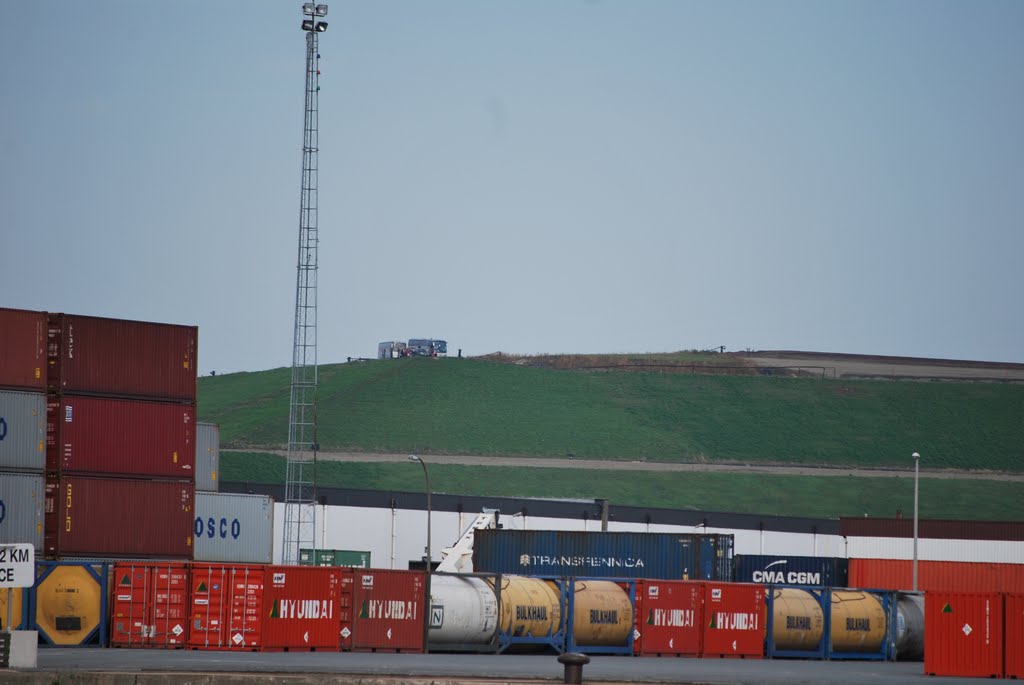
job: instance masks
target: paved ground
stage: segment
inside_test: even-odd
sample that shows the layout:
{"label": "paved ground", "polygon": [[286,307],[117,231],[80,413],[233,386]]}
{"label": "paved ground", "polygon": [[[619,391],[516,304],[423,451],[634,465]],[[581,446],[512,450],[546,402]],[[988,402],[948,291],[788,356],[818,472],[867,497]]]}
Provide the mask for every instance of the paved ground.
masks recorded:
{"label": "paved ground", "polygon": [[[15,678],[11,672],[0,675],[0,682],[40,684],[58,682],[91,683],[160,683],[175,684],[229,681],[229,674],[243,674],[230,682],[297,683],[416,683],[498,683],[561,682],[563,669],[554,655],[483,655],[327,653],[234,653],[230,652],[60,648],[39,651],[39,671]],[[637,658],[592,656],[592,662],[584,668],[584,682],[621,683],[694,683],[748,685],[861,685],[868,683],[895,685],[917,682],[933,685],[966,685],[986,680],[924,676],[922,663],[898,663],[838,661]],[[211,678],[197,677],[197,674],[217,674]]]}

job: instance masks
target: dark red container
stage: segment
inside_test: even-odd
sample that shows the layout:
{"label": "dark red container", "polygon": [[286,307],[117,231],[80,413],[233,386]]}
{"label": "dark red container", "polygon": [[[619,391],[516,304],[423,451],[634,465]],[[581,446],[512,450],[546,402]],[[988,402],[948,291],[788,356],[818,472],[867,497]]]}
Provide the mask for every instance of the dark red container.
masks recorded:
{"label": "dark red container", "polygon": [[703,583],[690,581],[668,581],[641,579],[636,582],[634,641],[634,653],[643,656],[698,656],[701,652],[703,613]]}
{"label": "dark red container", "polygon": [[159,478],[194,479],[195,468],[195,408],[191,405],[78,396],[51,396],[47,400],[47,423],[46,470],[65,473],[87,473]]}
{"label": "dark red container", "polygon": [[[918,537],[935,539],[1024,541],[1024,522],[1016,521],[982,521],[923,519],[918,522]],[[886,518],[840,517],[840,536],[852,537],[913,538],[913,518]]]}
{"label": "dark red container", "polygon": [[1003,595],[994,593],[959,593],[927,592],[925,598],[925,646],[924,671],[926,675],[1000,678],[1003,674]]}
{"label": "dark red container", "polygon": [[341,567],[267,566],[264,581],[264,620],[262,634],[262,651],[340,651],[340,619],[339,615],[342,571]]}
{"label": "dark red container", "polygon": [[351,624],[341,623],[342,636],[348,630],[351,634],[351,649],[355,651],[422,652],[424,648],[425,576],[424,572],[374,569],[351,569],[352,581]]}
{"label": "dark red container", "polygon": [[175,401],[195,403],[197,384],[196,364],[198,327],[61,314],[50,314],[48,320],[47,367],[47,391],[53,393],[85,394]]}
{"label": "dark red container", "polygon": [[188,640],[189,649],[249,651],[257,651],[262,647],[265,565],[233,565],[193,563],[191,567],[189,601],[191,621]]}
{"label": "dark red container", "polygon": [[[1009,592],[1024,593],[1024,564],[998,563],[933,561],[918,561],[918,589],[922,591],[963,592]],[[849,563],[849,583],[850,587],[898,590],[913,590],[913,561],[903,559],[851,559]]]}
{"label": "dark red container", "polygon": [[1006,594],[1005,599],[1005,640],[1004,644],[1005,666],[1005,678],[1024,679],[1024,594]]}
{"label": "dark red container", "polygon": [[702,657],[715,657],[762,658],[766,633],[765,587],[761,585],[740,583],[717,583],[709,582],[704,584],[704,609],[705,613]]}
{"label": "dark red container", "polygon": [[0,308],[0,388],[39,390],[46,390],[47,313],[14,309]]}
{"label": "dark red container", "polygon": [[112,573],[111,630],[111,645],[126,647],[145,647],[179,649],[186,646],[190,619],[188,598],[189,592],[189,569],[187,564],[178,562],[126,562],[114,564]]}
{"label": "dark red container", "polygon": [[192,536],[194,517],[194,484],[189,482],[102,478],[87,476],[60,476],[51,473],[46,476],[44,519],[44,552],[47,557],[79,556],[98,557],[190,559],[193,553]]}

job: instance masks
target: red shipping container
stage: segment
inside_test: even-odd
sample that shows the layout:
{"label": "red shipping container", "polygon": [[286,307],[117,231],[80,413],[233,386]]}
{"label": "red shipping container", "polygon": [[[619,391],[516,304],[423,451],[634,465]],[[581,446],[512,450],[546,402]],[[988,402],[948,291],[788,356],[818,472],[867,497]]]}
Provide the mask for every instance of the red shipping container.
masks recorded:
{"label": "red shipping container", "polygon": [[995,593],[963,593],[929,592],[925,596],[925,647],[924,670],[925,675],[1001,678],[1003,674],[1003,596]]}
{"label": "red shipping container", "polygon": [[704,624],[702,657],[717,657],[763,658],[766,633],[765,587],[761,585],[738,583],[724,583],[706,582],[704,586]]}
{"label": "red shipping container", "polygon": [[188,584],[189,569],[185,563],[165,562],[127,562],[114,564],[112,576],[111,641],[112,646],[173,648],[182,648],[186,645],[189,621]]}
{"label": "red shipping container", "polygon": [[340,650],[345,651],[351,651],[353,647],[352,630],[355,618],[353,609],[354,595],[353,587],[354,579],[351,568],[342,568],[340,596],[339,601],[339,616],[341,628],[340,633]]}
{"label": "red shipping container", "polygon": [[45,312],[39,312],[4,308],[0,308],[0,387],[14,389],[46,390],[47,316]]}
{"label": "red shipping container", "polygon": [[[1024,593],[1024,564],[934,561],[918,561],[918,589],[922,591],[963,592],[1009,592]],[[909,590],[913,588],[913,560],[895,559],[851,559],[849,563],[849,586],[872,589]]]}
{"label": "red shipping container", "polygon": [[265,651],[340,651],[340,620],[339,616],[342,569],[338,567],[267,566],[264,582],[264,618],[261,647]]}
{"label": "red shipping container", "polygon": [[346,630],[351,632],[351,644],[353,651],[399,651],[424,652],[425,602],[425,576],[424,572],[374,569],[351,569],[352,579],[351,624],[342,623],[341,629],[343,638]]}
{"label": "red shipping container", "polygon": [[1005,665],[1005,678],[1024,679],[1024,594],[1007,594],[1005,598],[1005,641],[1004,645]]}
{"label": "red shipping container", "polygon": [[257,651],[262,647],[263,608],[265,565],[225,565],[192,563],[191,570],[189,600],[191,623],[189,630],[188,647],[193,649]]}
{"label": "red shipping container", "polygon": [[704,622],[703,607],[703,583],[688,581],[668,581],[641,579],[636,582],[634,625],[634,654],[645,656],[685,655],[696,656],[701,653],[702,626]]}
{"label": "red shipping container", "polygon": [[196,362],[198,327],[61,314],[50,314],[48,320],[47,369],[47,390],[52,393],[90,394],[141,399],[157,399],[195,403],[197,386]]}
{"label": "red shipping container", "polygon": [[194,484],[187,482],[99,478],[87,476],[64,476],[48,473],[46,479],[44,518],[44,554],[50,557],[73,556],[190,559],[193,553],[192,536],[194,517]]}
{"label": "red shipping container", "polygon": [[47,402],[46,471],[67,473],[85,473],[194,480],[195,468],[195,407],[190,405],[90,397],[59,396],[51,395]]}

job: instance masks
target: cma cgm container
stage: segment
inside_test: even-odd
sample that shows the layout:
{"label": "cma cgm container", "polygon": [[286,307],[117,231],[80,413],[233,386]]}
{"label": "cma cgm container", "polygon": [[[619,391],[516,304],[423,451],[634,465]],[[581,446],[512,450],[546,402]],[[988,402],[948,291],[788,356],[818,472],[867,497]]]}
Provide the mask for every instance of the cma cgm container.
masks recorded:
{"label": "cma cgm container", "polygon": [[849,564],[848,559],[824,557],[754,555],[736,555],[734,565],[736,582],[784,585],[837,587],[848,587],[848,572]]}
{"label": "cma cgm container", "polygon": [[338,568],[285,566],[266,566],[264,572],[262,650],[282,651],[340,651],[340,599],[343,570]]}
{"label": "cma cgm container", "polygon": [[192,532],[194,517],[194,485],[188,482],[119,479],[48,474],[46,484],[44,552],[47,556],[167,558],[172,559],[190,559],[192,555]]}
{"label": "cma cgm container", "polygon": [[189,622],[189,569],[187,564],[180,562],[124,562],[114,564],[112,576],[110,644],[117,646],[180,649],[186,645]]}
{"label": "cma cgm container", "polygon": [[9,470],[23,470],[42,472],[45,465],[46,407],[46,397],[43,393],[0,390],[0,469]]}
{"label": "cma cgm container", "polygon": [[928,592],[925,597],[925,644],[924,671],[925,675],[1001,678],[1003,674],[1004,625],[1003,620],[1004,599],[1002,595],[994,593],[964,593]]}
{"label": "cma cgm container", "polygon": [[273,500],[270,496],[226,493],[196,492],[193,528],[194,542],[194,560],[201,561],[270,564],[273,560],[273,541],[274,509]]}
{"label": "cma cgm container", "polygon": [[219,489],[218,484],[218,476],[220,456],[220,443],[219,426],[215,424],[199,422],[196,426],[195,483],[197,491],[210,491],[215,492]]}
{"label": "cma cgm container", "polygon": [[47,472],[84,473],[191,480],[194,474],[195,452],[195,406],[159,402],[76,396],[54,396],[47,400],[46,463]]}
{"label": "cma cgm container", "polygon": [[45,494],[45,484],[42,474],[6,472],[0,471],[0,544],[33,543],[37,555],[42,555]]}
{"label": "cma cgm container", "polygon": [[51,313],[48,320],[47,371],[47,390],[52,393],[90,394],[145,399],[155,399],[195,403],[197,383],[196,364],[198,327]]}
{"label": "cma cgm container", "polygon": [[637,578],[649,578],[669,580],[729,580],[731,576],[732,536],[725,535],[705,536],[695,534],[497,530],[475,531],[473,561],[475,571],[480,572],[532,575]]}
{"label": "cma cgm container", "polygon": [[424,647],[425,574],[417,571],[340,569],[346,576],[343,585],[341,635],[347,641],[351,635],[351,647],[354,651],[422,652]]}
{"label": "cma cgm container", "polygon": [[0,388],[25,389],[45,391],[46,385],[47,316],[45,312],[41,312],[4,308],[0,308]]}

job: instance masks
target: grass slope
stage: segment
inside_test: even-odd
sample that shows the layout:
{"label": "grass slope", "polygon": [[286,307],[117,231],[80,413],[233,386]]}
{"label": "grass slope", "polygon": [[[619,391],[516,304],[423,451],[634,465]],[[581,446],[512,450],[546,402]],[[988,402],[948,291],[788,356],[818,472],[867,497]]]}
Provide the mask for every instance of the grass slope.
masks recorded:
{"label": "grass slope", "polygon": [[[1006,384],[860,381],[674,374],[558,371],[476,360],[419,358],[323,366],[319,378],[319,440],[324,450],[347,451],[552,456],[673,461],[713,461],[909,467],[909,453],[919,451],[928,467],[1021,471],[1024,440],[1024,386]],[[220,423],[223,444],[235,448],[284,446],[287,440],[290,373],[288,369],[200,378],[199,419]]]}

